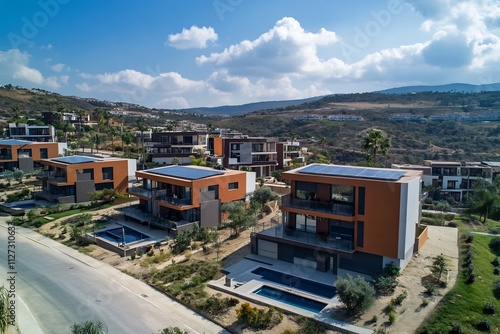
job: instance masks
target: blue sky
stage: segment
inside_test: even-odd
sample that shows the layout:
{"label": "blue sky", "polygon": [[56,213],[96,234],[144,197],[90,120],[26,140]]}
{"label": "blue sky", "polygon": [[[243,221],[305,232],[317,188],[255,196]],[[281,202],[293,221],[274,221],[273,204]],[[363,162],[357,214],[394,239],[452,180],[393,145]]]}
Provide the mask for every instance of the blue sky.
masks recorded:
{"label": "blue sky", "polygon": [[500,6],[497,0],[307,0],[150,0],[146,1],[94,0],[40,0],[36,1],[0,0],[0,84],[12,84],[30,88],[41,88],[67,95],[131,102],[155,108],[181,108],[240,104],[259,101],[295,99],[337,93],[365,92],[406,85],[433,85],[457,82],[480,84],[500,82]]}

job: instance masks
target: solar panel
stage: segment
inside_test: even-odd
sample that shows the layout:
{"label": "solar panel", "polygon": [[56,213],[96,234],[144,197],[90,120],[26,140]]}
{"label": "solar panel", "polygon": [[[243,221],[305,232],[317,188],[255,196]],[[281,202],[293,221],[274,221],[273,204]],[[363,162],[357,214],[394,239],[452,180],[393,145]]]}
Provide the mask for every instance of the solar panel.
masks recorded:
{"label": "solar panel", "polygon": [[394,181],[398,180],[407,173],[407,171],[380,169],[357,167],[312,164],[305,167],[297,171],[299,173],[321,175],[343,176],[363,178],[370,179],[389,180]]}
{"label": "solar panel", "polygon": [[148,172],[156,174],[174,177],[191,180],[195,180],[204,178],[212,176],[224,174],[224,172],[215,170],[203,169],[194,167],[180,166],[175,165],[171,166],[163,167],[147,170]]}
{"label": "solar panel", "polygon": [[93,162],[97,161],[101,161],[102,159],[95,158],[86,156],[67,156],[65,157],[60,157],[51,159],[51,161],[54,161],[69,164],[75,164]]}
{"label": "solar panel", "polygon": [[13,139],[6,139],[4,140],[0,140],[0,145],[26,145],[31,144],[34,142],[21,140]]}

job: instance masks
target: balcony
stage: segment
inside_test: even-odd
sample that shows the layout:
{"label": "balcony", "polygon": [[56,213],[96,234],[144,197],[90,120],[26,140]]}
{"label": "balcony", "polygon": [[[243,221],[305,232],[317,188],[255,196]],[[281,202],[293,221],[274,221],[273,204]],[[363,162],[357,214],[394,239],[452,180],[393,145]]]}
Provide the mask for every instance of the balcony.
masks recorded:
{"label": "balcony", "polygon": [[132,188],[128,188],[127,192],[132,195],[135,195],[150,198],[151,200],[152,196],[152,190],[146,189],[145,189],[142,187],[130,187]]}
{"label": "balcony", "polygon": [[59,174],[55,172],[57,171],[43,171],[40,173],[35,176],[39,179],[46,179],[50,182],[57,183],[67,183],[67,176],[64,174]]}
{"label": "balcony", "polygon": [[12,160],[12,156],[10,155],[0,155],[0,160]]}
{"label": "balcony", "polygon": [[345,252],[352,253],[354,252],[354,245],[352,240],[350,240],[333,237],[329,235],[323,235],[304,232],[286,228],[281,225],[277,226],[261,232],[261,234],[274,237],[317,246],[323,247]]}
{"label": "balcony", "polygon": [[286,207],[309,210],[317,212],[321,212],[345,216],[354,216],[354,204],[344,204],[328,202],[323,202],[291,198],[290,194],[282,197],[281,207]]}
{"label": "balcony", "polygon": [[182,199],[176,197],[172,195],[170,195],[164,194],[166,195],[162,195],[155,197],[161,202],[171,204],[177,206],[187,206],[192,205],[192,202],[190,198]]}

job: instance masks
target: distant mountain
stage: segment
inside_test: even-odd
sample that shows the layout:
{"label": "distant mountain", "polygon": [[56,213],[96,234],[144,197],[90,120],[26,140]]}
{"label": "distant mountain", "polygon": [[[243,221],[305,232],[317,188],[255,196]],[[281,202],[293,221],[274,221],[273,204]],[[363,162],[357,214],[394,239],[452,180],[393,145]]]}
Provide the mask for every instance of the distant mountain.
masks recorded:
{"label": "distant mountain", "polygon": [[496,91],[500,91],[500,83],[496,83],[480,85],[476,85],[461,83],[452,83],[452,84],[429,86],[424,85],[418,86],[409,86],[386,89],[386,90],[377,91],[378,93],[391,94],[406,94],[416,92],[449,92],[466,93],[483,92]]}
{"label": "distant mountain", "polygon": [[252,112],[263,110],[275,109],[280,108],[285,108],[291,106],[297,105],[318,100],[322,98],[322,96],[314,97],[302,99],[295,100],[275,101],[268,101],[244,104],[242,105],[220,106],[216,107],[204,107],[184,109],[178,110],[181,111],[206,115],[226,115],[230,116],[241,115]]}

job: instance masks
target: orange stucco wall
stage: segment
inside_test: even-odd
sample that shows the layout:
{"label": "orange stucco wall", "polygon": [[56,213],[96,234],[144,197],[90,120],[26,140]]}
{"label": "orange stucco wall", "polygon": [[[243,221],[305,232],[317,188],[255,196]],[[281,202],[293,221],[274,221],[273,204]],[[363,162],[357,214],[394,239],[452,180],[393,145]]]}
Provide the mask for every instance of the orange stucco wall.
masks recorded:
{"label": "orange stucco wall", "polygon": [[217,137],[213,139],[214,147],[214,155],[219,156],[224,156],[223,139],[224,138],[218,137]]}
{"label": "orange stucco wall", "polygon": [[[42,164],[65,170],[67,175],[66,174],[67,182],[63,185],[73,185],[77,180],[77,171],[85,169],[94,169],[94,181],[96,184],[101,183],[105,183],[113,181],[113,188],[117,190],[122,194],[125,194],[128,186],[128,161],[125,159],[104,159],[106,160],[99,161],[76,164],[67,164],[54,161],[42,160]],[[103,177],[102,168],[106,168],[109,167],[113,167],[113,180],[104,180]]]}
{"label": "orange stucco wall", "polygon": [[[419,234],[421,235],[417,235],[416,240],[415,247],[415,251],[420,251],[421,249],[424,245],[428,238],[428,230],[429,230],[427,226],[421,226],[423,227],[423,231]],[[417,230],[418,232],[418,229]]]}
{"label": "orange stucco wall", "polygon": [[45,148],[47,149],[47,158],[53,158],[58,157],[58,143],[52,142],[45,142],[41,143],[34,143],[26,145],[0,145],[1,148],[10,148],[11,150],[12,160],[2,160],[5,161],[18,161],[18,150],[22,149],[25,150],[31,149],[31,155],[33,161],[39,161],[42,159],[40,155],[40,149]]}
{"label": "orange stucco wall", "polygon": [[[391,182],[363,179],[345,178],[330,176],[312,175],[293,173],[288,174],[284,172],[283,177],[292,181],[291,187],[292,197],[295,192],[295,185],[293,181],[302,181],[318,183],[317,193],[320,201],[327,201],[329,198],[329,184],[347,185],[356,187],[355,198],[355,209],[354,216],[348,216],[336,215],[320,212],[315,212],[314,216],[349,221],[354,221],[354,249],[360,251],[395,258],[397,258],[399,230],[399,217],[401,184],[397,182]],[[358,214],[358,191],[359,187],[365,187],[365,206],[364,215]],[[363,247],[356,246],[357,234],[357,221],[364,221]],[[326,219],[320,219],[316,229],[323,232],[328,229],[328,223]],[[293,212],[311,214],[310,211],[293,209]]]}

